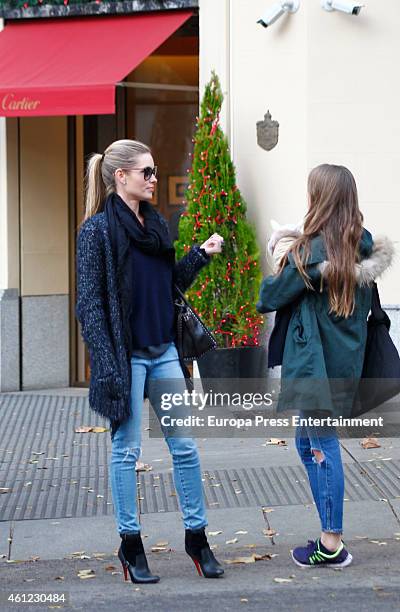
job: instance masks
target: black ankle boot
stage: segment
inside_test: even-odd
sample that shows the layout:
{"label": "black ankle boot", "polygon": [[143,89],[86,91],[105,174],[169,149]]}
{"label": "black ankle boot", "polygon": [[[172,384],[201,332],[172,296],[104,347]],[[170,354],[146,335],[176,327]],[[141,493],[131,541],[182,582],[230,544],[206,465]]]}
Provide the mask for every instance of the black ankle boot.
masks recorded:
{"label": "black ankle boot", "polygon": [[124,576],[125,580],[128,580],[128,570],[132,582],[137,583],[155,583],[160,580],[159,576],[152,575],[149,569],[140,534],[140,533],[136,534],[120,534],[122,541],[118,552],[118,556],[121,562],[124,572]]}
{"label": "black ankle boot", "polygon": [[192,559],[200,576],[203,576],[207,578],[216,578],[222,576],[224,573],[223,567],[219,564],[209,546],[204,528],[197,530],[185,530],[185,549],[187,553]]}

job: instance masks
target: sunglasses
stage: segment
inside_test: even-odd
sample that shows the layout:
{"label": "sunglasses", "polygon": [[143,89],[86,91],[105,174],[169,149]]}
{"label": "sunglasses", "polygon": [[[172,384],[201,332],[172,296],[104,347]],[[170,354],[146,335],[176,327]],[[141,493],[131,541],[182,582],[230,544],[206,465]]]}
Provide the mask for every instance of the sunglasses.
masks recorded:
{"label": "sunglasses", "polygon": [[148,167],[146,167],[142,169],[134,169],[143,173],[145,182],[146,181],[149,181],[151,178],[153,174],[155,178],[157,178],[158,168],[157,166],[154,166],[154,168]]}

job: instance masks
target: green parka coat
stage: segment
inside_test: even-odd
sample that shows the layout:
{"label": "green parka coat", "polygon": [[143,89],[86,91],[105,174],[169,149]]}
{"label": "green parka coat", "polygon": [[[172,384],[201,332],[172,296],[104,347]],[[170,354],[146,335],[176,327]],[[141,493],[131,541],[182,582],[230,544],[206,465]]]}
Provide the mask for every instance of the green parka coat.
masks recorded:
{"label": "green parka coat", "polygon": [[373,239],[370,233],[364,229],[359,249],[361,261],[356,266],[357,286],[355,296],[355,306],[353,314],[346,318],[329,313],[329,300],[325,277],[328,266],[326,249],[322,236],[315,237],[311,242],[310,255],[306,269],[315,290],[308,289],[297,268],[291,253],[281,274],[268,276],[262,282],[257,310],[261,313],[271,312],[289,304],[294,305],[285,341],[281,375],[281,393],[278,410],[300,410],[304,412],[326,412],[333,416],[350,416],[355,392],[362,372],[367,332],[367,319],[371,304],[371,283],[390,265],[394,251],[392,243],[385,237]]}

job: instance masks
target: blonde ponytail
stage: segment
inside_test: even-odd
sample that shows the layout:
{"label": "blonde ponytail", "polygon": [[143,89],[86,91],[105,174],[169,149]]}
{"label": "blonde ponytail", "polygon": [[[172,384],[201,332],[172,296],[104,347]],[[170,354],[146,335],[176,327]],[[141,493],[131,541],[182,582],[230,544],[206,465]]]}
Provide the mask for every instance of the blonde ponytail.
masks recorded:
{"label": "blonde ponytail", "polygon": [[94,215],[98,212],[104,200],[106,193],[106,189],[102,177],[101,168],[103,157],[101,154],[95,153],[90,158],[88,162],[85,179],[86,190],[85,197],[85,213],[83,222]]}

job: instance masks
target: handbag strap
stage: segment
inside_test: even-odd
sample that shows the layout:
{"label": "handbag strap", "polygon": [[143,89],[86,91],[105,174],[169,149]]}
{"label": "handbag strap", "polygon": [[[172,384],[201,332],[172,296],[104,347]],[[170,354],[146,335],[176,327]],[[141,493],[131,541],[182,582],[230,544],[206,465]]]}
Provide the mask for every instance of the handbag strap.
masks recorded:
{"label": "handbag strap", "polygon": [[371,308],[371,314],[369,318],[369,324],[377,324],[384,323],[389,331],[391,322],[387,314],[383,309],[381,305],[379,293],[376,281],[372,285]]}
{"label": "handbag strap", "polygon": [[177,324],[177,331],[178,353],[179,355],[183,355],[183,342],[182,325],[183,325],[182,321],[180,317],[178,317]]}
{"label": "handbag strap", "polygon": [[174,285],[174,289],[177,295],[185,304],[189,306],[189,305],[185,297],[183,292],[180,289],[176,283]]}

